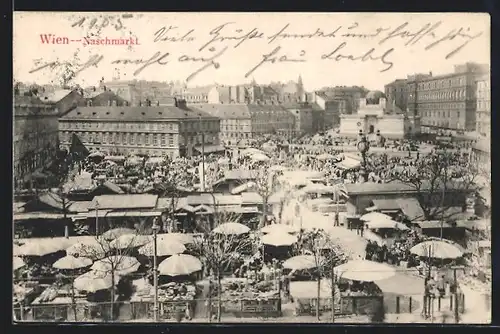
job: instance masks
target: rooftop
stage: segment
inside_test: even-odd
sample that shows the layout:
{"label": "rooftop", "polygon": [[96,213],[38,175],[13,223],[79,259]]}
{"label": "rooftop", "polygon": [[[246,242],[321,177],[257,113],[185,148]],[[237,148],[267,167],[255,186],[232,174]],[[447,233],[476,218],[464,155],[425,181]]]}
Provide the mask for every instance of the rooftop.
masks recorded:
{"label": "rooftop", "polygon": [[204,111],[216,117],[223,119],[246,119],[252,117],[246,104],[201,104],[196,106],[197,109]]}
{"label": "rooftop", "polygon": [[200,117],[205,118],[213,118],[215,117],[199,109],[186,107],[164,106],[125,106],[121,107],[113,106],[106,106],[102,107],[79,107],[72,110],[61,118],[64,119],[74,119],[83,120],[87,119],[98,120],[110,120],[133,121],[161,120],[166,119],[196,119]]}
{"label": "rooftop", "polygon": [[97,205],[97,210],[116,209],[151,209],[156,207],[157,203],[158,196],[149,194],[118,194],[116,195],[103,195],[94,197],[94,198],[89,206],[89,210],[95,210]]}

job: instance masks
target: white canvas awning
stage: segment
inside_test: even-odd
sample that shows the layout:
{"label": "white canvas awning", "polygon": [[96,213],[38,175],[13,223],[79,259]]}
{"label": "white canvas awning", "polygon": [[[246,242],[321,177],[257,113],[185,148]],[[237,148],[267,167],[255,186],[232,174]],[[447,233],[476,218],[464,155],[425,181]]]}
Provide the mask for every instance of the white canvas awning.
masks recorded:
{"label": "white canvas awning", "polygon": [[345,159],[338,163],[337,162],[337,167],[344,169],[352,169],[359,168],[361,164],[361,162],[357,160],[350,158],[346,157]]}

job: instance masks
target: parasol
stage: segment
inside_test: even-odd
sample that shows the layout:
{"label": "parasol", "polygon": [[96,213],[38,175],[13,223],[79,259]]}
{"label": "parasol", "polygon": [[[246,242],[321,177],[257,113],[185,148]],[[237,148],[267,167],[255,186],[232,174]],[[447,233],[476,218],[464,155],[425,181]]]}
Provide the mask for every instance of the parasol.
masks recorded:
{"label": "parasol", "polygon": [[95,271],[110,272],[113,270],[119,274],[124,275],[132,273],[138,270],[141,264],[136,258],[128,256],[114,255],[97,261],[92,265],[91,269]]}
{"label": "parasol", "polygon": [[262,233],[276,233],[274,232],[281,233],[290,233],[290,234],[298,232],[298,229],[292,226],[283,224],[273,224],[263,227],[261,230]]}
{"label": "parasol", "polygon": [[68,255],[56,261],[53,265],[54,268],[59,269],[78,269],[87,267],[91,265],[93,261],[90,258],[77,256]]}
{"label": "parasol", "polygon": [[394,268],[386,264],[372,261],[364,260],[353,260],[338,266],[334,268],[334,272],[338,277],[352,280],[370,282],[382,280],[392,277],[396,273]]}
{"label": "parasol", "polygon": [[231,223],[224,223],[214,228],[212,232],[220,234],[231,235],[238,235],[250,232],[250,228],[242,224],[238,223],[234,223],[229,222]]}
{"label": "parasol", "polygon": [[274,232],[264,235],[262,238],[262,243],[266,245],[269,245],[277,247],[282,246],[289,246],[297,242],[297,237],[285,232],[286,233],[280,232]]}
{"label": "parasol", "polygon": [[251,155],[251,159],[255,161],[269,161],[270,159],[269,157],[265,155],[260,153],[256,153],[256,154]]}
{"label": "parasol", "polygon": [[[74,286],[77,290],[89,292],[95,292],[100,290],[104,290],[108,289],[113,286],[113,282],[112,275],[109,273],[97,271],[90,271],[78,277],[74,281]],[[115,275],[115,284],[120,280]]]}
{"label": "parasol", "polygon": [[161,262],[158,267],[158,271],[160,275],[176,276],[188,275],[201,270],[202,269],[202,265],[201,261],[197,258],[193,256],[185,254],[176,254],[165,260]]}
{"label": "parasol", "polygon": [[140,247],[148,243],[152,240],[152,236],[148,235],[126,234],[124,234],[110,242],[110,247],[116,249],[126,249]]}
{"label": "parasol", "polygon": [[186,244],[194,243],[194,239],[192,235],[191,234],[179,233],[167,233],[163,234],[158,234],[157,237],[157,241],[160,242],[176,242],[181,243],[185,245]]}
{"label": "parasol", "polygon": [[136,234],[136,231],[132,229],[126,228],[116,228],[114,229],[108,230],[108,231],[102,234],[102,238],[106,239],[107,240],[113,240],[118,238],[123,235],[130,234]]}
{"label": "parasol", "polygon": [[17,257],[13,257],[13,270],[17,270],[26,265],[22,258],[15,256]]}
{"label": "parasol", "polygon": [[300,256],[295,256],[287,260],[283,263],[283,268],[295,270],[301,270],[312,269],[317,267],[316,258],[312,255],[298,255]]}
{"label": "parasol", "polygon": [[411,248],[410,251],[411,253],[419,256],[426,257],[442,259],[453,259],[461,257],[463,253],[458,247],[450,243],[444,241],[436,240],[428,240],[420,243]]}
{"label": "parasol", "polygon": [[319,160],[328,160],[335,159],[335,156],[332,155],[327,153],[323,153],[323,154],[317,156],[316,158]]}
{"label": "parasol", "polygon": [[402,230],[409,230],[409,228],[405,225],[399,222],[395,221],[391,219],[380,219],[378,220],[374,220],[370,221],[366,224],[368,228],[373,229],[384,229],[388,228]]}
{"label": "parasol", "polygon": [[67,255],[87,257],[93,259],[99,259],[105,257],[107,252],[111,249],[108,241],[101,238],[95,238],[81,241],[73,245],[66,249],[66,253]]}
{"label": "parasol", "polygon": [[67,244],[54,242],[49,238],[47,240],[43,240],[39,239],[32,241],[28,241],[17,249],[16,252],[18,255],[29,256],[42,256],[58,252],[64,250]]}
{"label": "parasol", "polygon": [[365,221],[370,221],[368,222],[379,220],[391,220],[393,219],[389,216],[388,215],[377,212],[371,212],[366,214],[365,214],[360,217],[360,220]]}
{"label": "parasol", "polygon": [[[174,240],[157,240],[157,256],[168,256],[182,253],[186,250],[185,246],[181,243]],[[139,253],[148,256],[154,256],[154,241],[152,241],[140,248],[139,249]]]}

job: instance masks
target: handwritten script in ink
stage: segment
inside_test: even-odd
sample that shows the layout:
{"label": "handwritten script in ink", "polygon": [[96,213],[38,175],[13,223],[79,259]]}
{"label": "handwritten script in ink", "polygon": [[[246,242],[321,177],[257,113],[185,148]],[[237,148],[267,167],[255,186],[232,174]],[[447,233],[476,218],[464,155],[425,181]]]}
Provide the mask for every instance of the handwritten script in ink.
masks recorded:
{"label": "handwritten script in ink", "polygon": [[[431,50],[442,50],[444,59],[450,59],[460,53],[472,42],[483,35],[483,31],[474,31],[469,27],[458,27],[446,28],[442,20],[418,25],[406,22],[392,26],[364,26],[362,22],[353,22],[348,25],[339,25],[328,28],[302,27],[297,24],[288,23],[275,30],[264,27],[243,28],[236,22],[224,22],[208,30],[167,25],[158,27],[151,36],[141,36],[141,40],[149,40],[154,47],[153,51],[141,52],[141,56],[105,59],[103,55],[92,55],[87,61],[75,64],[70,61],[56,61],[38,62],[29,73],[72,65],[76,76],[92,66],[110,65],[134,70],[132,75],[137,76],[147,69],[152,70],[159,67],[172,67],[176,64],[188,64],[194,69],[186,78],[187,82],[204,72],[216,71],[231,62],[231,52],[246,44],[263,51],[248,56],[254,65],[244,71],[244,77],[248,77],[259,71],[284,63],[296,63],[319,62],[344,64],[369,63],[380,72],[387,72],[397,66],[398,53],[410,48],[416,48],[423,52]],[[111,25],[117,30],[123,29],[125,21],[131,17],[117,16],[112,18],[90,19],[83,17],[71,24],[72,28],[100,28]],[[328,51],[319,53],[310,51],[302,45],[307,41],[311,41],[328,46]],[[194,45],[193,51],[184,53],[182,45]],[[365,48],[359,46],[370,45]]]}

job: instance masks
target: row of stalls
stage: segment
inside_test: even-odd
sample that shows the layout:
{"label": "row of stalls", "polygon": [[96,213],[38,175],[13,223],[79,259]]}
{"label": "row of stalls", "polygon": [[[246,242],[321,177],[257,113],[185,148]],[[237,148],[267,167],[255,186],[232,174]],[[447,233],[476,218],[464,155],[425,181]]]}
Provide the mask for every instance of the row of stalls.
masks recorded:
{"label": "row of stalls", "polygon": [[[140,235],[135,231],[123,228],[108,231],[98,237],[88,237],[48,239],[20,239],[14,249],[15,278],[15,319],[20,320],[59,321],[93,321],[118,319],[145,319],[153,317],[155,296],[153,263],[155,252],[158,260],[158,298],[160,319],[203,317],[213,315],[220,318],[226,315],[244,317],[281,316],[283,298],[290,297],[296,300],[297,315],[313,311],[317,297],[305,298],[296,287],[300,281],[310,283],[321,279],[318,260],[325,265],[329,259],[339,259],[340,249],[325,248],[319,257],[302,253],[302,244],[309,236],[291,226],[276,224],[266,226],[258,233],[252,232],[247,226],[237,223],[224,223],[205,236],[173,233],[159,234],[155,243],[152,235]],[[334,303],[326,303],[321,298],[322,312],[328,309],[327,305],[334,305],[337,314],[370,313],[383,302],[381,293],[371,282],[382,278],[380,273],[393,274],[393,269],[374,262],[350,263],[343,257],[340,262],[328,262],[336,271],[334,290],[339,291]],[[354,269],[360,266],[377,266],[377,275],[360,277]]]}

